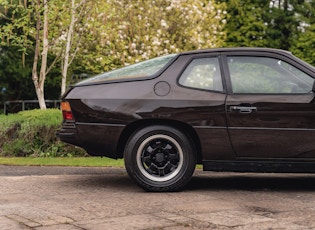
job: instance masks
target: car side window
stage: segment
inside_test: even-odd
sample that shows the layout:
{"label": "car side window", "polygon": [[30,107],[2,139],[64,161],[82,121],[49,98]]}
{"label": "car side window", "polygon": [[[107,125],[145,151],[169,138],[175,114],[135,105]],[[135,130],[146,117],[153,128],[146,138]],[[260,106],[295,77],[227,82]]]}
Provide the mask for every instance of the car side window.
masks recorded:
{"label": "car side window", "polygon": [[247,56],[231,56],[227,58],[231,80],[233,93],[242,93],[265,94],[295,94],[308,93],[312,91],[314,79],[297,68],[286,62],[275,58]]}
{"label": "car side window", "polygon": [[190,63],[186,68],[180,77],[179,84],[187,87],[206,90],[223,91],[223,87],[220,68],[219,61],[217,57],[211,58],[203,58],[193,59]]}

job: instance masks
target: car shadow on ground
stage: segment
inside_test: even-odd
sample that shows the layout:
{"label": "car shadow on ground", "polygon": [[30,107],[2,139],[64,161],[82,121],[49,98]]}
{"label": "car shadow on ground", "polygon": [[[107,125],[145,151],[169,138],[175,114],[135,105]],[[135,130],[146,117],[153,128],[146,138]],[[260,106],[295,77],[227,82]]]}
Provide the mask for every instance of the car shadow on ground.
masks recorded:
{"label": "car shadow on ground", "polygon": [[280,191],[278,192],[287,191],[315,191],[315,174],[292,174],[256,173],[234,173],[226,173],[208,172],[201,175],[194,175],[185,190],[233,190],[256,191]]}
{"label": "car shadow on ground", "polygon": [[[255,191],[277,191],[281,192],[286,191],[315,191],[315,174],[272,174],[250,173],[228,173],[206,172],[196,173],[182,191],[212,191],[223,190],[227,191],[232,190]],[[134,183],[125,172],[119,174],[103,175],[86,175],[81,178],[72,179],[73,186],[86,187],[90,189],[110,189],[124,191],[145,192]]]}

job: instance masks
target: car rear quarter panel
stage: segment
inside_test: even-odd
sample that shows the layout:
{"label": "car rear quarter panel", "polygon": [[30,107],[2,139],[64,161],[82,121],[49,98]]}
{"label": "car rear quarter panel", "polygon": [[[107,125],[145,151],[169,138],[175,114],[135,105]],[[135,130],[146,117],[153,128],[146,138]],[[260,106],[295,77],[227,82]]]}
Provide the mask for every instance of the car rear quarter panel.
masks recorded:
{"label": "car rear quarter panel", "polygon": [[[135,122],[140,125],[144,122],[149,120],[152,125],[156,122],[166,122],[169,126],[173,122],[184,124],[194,128],[200,143],[199,149],[203,159],[231,159],[235,157],[231,147],[226,127],[225,108],[224,104],[226,95],[223,93],[212,92],[190,89],[182,87],[177,84],[177,79],[190,57],[183,56],[178,58],[161,76],[153,79],[137,81],[83,86],[73,88],[65,98],[70,102],[80,136],[87,144],[91,144],[96,141],[96,148],[102,148],[106,151],[111,151],[112,155],[119,154],[115,152],[117,148],[118,139],[125,128],[131,125]],[[164,88],[157,90],[156,86],[162,82]],[[185,135],[193,135],[190,132]]]}

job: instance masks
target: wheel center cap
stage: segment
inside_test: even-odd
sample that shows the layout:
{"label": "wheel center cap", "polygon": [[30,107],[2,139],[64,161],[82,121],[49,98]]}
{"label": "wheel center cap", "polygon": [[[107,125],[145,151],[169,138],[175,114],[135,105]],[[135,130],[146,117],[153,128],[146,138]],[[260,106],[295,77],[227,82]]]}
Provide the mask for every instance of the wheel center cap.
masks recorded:
{"label": "wheel center cap", "polygon": [[160,152],[156,154],[156,160],[159,164],[160,163],[164,160],[164,154]]}

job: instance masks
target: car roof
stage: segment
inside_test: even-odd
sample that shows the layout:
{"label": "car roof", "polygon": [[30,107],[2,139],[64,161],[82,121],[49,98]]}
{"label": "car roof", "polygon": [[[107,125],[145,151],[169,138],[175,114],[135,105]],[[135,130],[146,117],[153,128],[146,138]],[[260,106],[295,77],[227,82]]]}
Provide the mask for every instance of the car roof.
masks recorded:
{"label": "car roof", "polygon": [[184,52],[180,53],[183,54],[195,54],[206,53],[225,52],[261,52],[276,53],[281,54],[288,55],[292,56],[292,53],[289,51],[284,50],[280,49],[269,48],[253,47],[233,47],[228,48],[228,47],[226,48],[214,48],[206,49],[196,50]]}
{"label": "car roof", "polygon": [[314,72],[315,71],[315,67],[312,65],[308,63],[293,55],[290,51],[279,49],[272,48],[256,47],[228,47],[224,48],[215,48],[196,50],[179,53],[179,55],[199,54],[214,53],[225,53],[234,52],[232,53],[239,54],[249,52],[255,52],[266,53],[271,54],[271,53],[280,55],[293,59],[298,62],[306,66]]}

